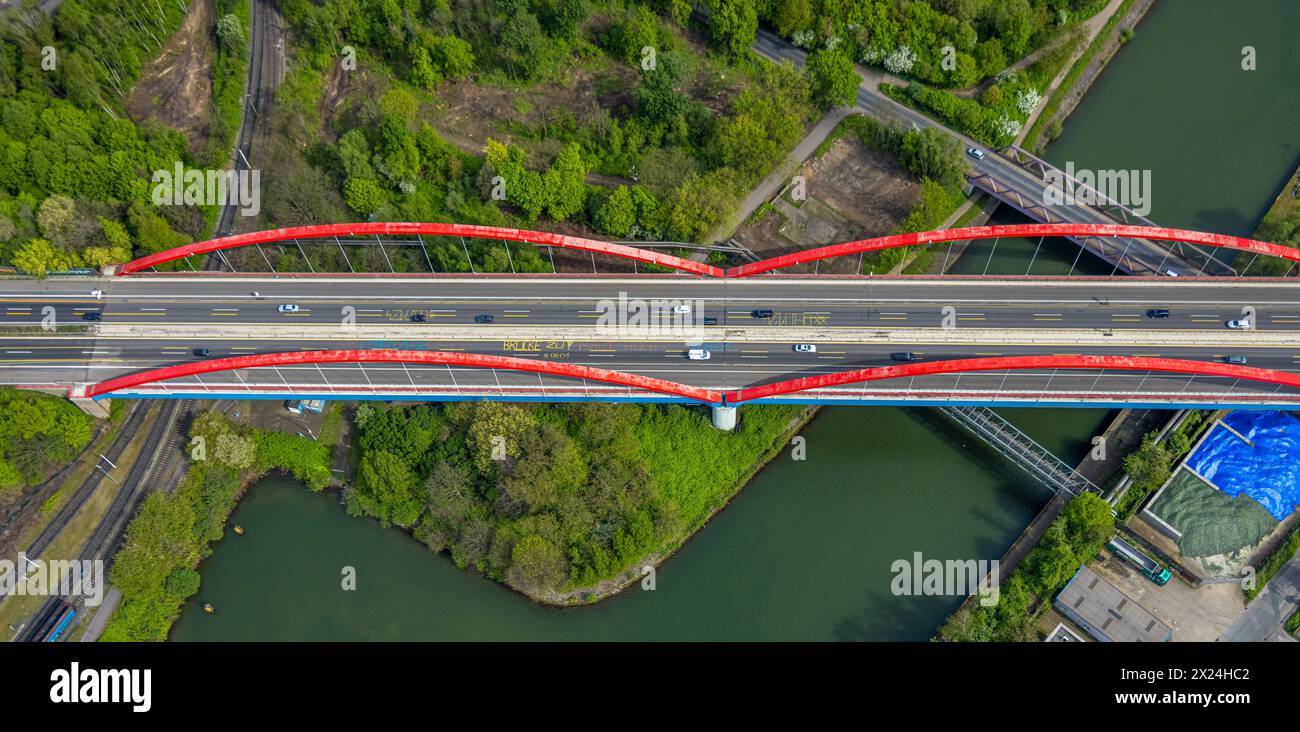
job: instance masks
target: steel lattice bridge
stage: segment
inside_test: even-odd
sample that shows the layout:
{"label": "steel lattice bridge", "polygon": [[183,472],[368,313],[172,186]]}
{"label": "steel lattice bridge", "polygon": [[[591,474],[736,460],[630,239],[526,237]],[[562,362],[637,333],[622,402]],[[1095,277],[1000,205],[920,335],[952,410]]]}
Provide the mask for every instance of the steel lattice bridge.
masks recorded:
{"label": "steel lattice bridge", "polygon": [[[708,405],[725,414],[754,402],[861,404],[1294,408],[1300,400],[1300,279],[1202,275],[1184,270],[1178,276],[1110,277],[787,275],[780,269],[900,247],[1004,237],[1124,238],[1300,262],[1295,249],[1234,236],[1154,227],[1100,224],[1031,224],[966,228],[887,236],[826,246],[726,268],[636,246],[535,231],[439,223],[355,223],[282,229],[227,237],[171,249],[106,269],[102,278],[6,281],[1,285],[11,306],[0,325],[31,325],[40,312],[52,312],[65,324],[95,310],[101,319],[66,332],[4,335],[6,384],[64,391],[84,405],[108,397],[262,398],[678,402]],[[527,246],[538,247],[536,261],[630,260],[637,274],[482,273],[469,243],[500,245],[511,266]],[[400,241],[430,265],[422,272],[319,273],[307,248],[336,248],[352,268],[348,248],[370,238],[389,262],[388,245]],[[659,307],[685,302],[696,327],[688,334],[600,329],[599,308],[620,298]],[[196,256],[219,256],[244,247],[271,266],[265,247],[299,253],[308,271],[236,272],[193,269]],[[436,246],[462,250],[470,273],[433,272]],[[1190,260],[1170,250],[1171,269]],[[688,358],[689,351],[709,351],[708,360]]]}

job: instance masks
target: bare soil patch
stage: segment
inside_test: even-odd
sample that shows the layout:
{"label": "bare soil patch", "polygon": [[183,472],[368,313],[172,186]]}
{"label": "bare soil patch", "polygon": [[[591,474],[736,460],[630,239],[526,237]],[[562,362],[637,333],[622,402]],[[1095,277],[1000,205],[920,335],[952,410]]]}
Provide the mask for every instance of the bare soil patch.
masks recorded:
{"label": "bare soil patch", "polygon": [[212,102],[211,69],[215,56],[213,0],[198,0],[191,4],[182,26],[165,44],[159,56],[145,68],[125,104],[126,113],[137,123],[153,118],[183,133],[189,141],[189,148],[192,153],[200,152],[206,143]]}
{"label": "bare soil patch", "polygon": [[[759,221],[746,223],[738,230],[735,239],[761,257],[777,256],[826,244],[885,235],[899,228],[918,199],[919,186],[897,160],[870,148],[855,137],[837,139],[823,155],[806,162],[799,171],[806,183],[807,201],[792,201],[788,190]],[[818,272],[852,273],[857,259],[841,258],[820,263]],[[811,271],[811,264],[790,271]]]}

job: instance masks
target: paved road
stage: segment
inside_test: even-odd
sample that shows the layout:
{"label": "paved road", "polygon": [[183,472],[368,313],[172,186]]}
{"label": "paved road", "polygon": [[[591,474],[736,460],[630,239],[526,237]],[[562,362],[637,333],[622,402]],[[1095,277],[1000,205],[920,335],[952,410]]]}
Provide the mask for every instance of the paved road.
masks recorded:
{"label": "paved road", "polygon": [[1283,625],[1288,618],[1300,608],[1300,556],[1293,559],[1279,571],[1260,594],[1254,599],[1221,636],[1220,640],[1232,642],[1272,641],[1293,641],[1285,632]]}
{"label": "paved road", "polygon": [[[1229,355],[1248,355],[1249,364],[1292,371],[1300,361],[1300,340],[1280,335],[1300,329],[1300,283],[1112,278],[1041,281],[966,279],[829,279],[766,277],[746,281],[630,278],[510,278],[379,280],[363,278],[232,279],[212,277],[0,281],[0,324],[28,327],[0,336],[0,379],[6,383],[57,384],[93,382],[128,372],[193,360],[193,348],[208,348],[212,357],[317,349],[395,348],[511,355],[629,371],[700,386],[730,388],[891,363],[891,353],[910,351],[923,361],[968,357],[1074,353],[1144,356],[1220,361]],[[289,367],[239,374],[216,374],[189,381],[203,392],[248,384],[329,386],[386,384],[414,387],[436,385],[549,388],[573,382],[530,374],[392,364]],[[1275,387],[1202,377],[1193,385],[1183,377],[1114,372],[1105,374],[1024,372],[925,377],[896,388],[1096,392],[1274,393]],[[602,300],[615,301],[622,292],[630,299],[667,301],[651,307],[660,313],[675,301],[690,303],[693,313],[717,320],[696,333],[628,339],[597,330]],[[84,312],[103,314],[93,333],[37,333],[46,306],[62,321],[81,324]],[[1228,330],[1223,323],[1254,307],[1257,331]],[[707,363],[687,360],[685,350],[699,345],[715,354]],[[355,314],[354,331],[339,328],[345,307]],[[816,342],[817,353],[795,353],[795,342]],[[952,307],[953,331],[941,328],[945,307]],[[1168,319],[1146,317],[1153,306],[1171,310]],[[772,319],[753,318],[756,308],[772,308]],[[493,314],[495,324],[475,324],[475,316]],[[278,304],[297,304],[297,313],[278,313]],[[86,296],[91,289],[103,289],[103,300]],[[413,312],[425,315],[425,323],[409,322]]]}

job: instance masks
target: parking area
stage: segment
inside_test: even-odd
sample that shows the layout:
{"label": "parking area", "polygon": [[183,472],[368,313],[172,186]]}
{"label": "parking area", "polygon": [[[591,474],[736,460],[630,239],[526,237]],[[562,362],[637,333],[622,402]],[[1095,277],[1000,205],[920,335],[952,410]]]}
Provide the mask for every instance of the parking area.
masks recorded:
{"label": "parking area", "polygon": [[1134,566],[1107,551],[1102,551],[1103,560],[1090,562],[1089,566],[1098,574],[1174,630],[1173,641],[1208,642],[1216,641],[1244,607],[1241,588],[1233,583],[1205,584],[1195,589],[1176,576],[1165,585],[1161,586],[1141,575]]}

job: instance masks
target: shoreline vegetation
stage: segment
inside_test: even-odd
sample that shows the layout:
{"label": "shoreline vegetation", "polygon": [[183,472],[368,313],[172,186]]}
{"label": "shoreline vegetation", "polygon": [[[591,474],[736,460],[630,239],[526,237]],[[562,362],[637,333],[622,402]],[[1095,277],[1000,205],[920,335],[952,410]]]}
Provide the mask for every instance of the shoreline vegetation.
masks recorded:
{"label": "shoreline vegetation", "polygon": [[[435,552],[446,551],[459,568],[474,570],[539,604],[559,607],[590,604],[612,597],[644,577],[644,566],[657,566],[673,555],[725,508],[819,410],[786,405],[750,405],[734,434],[715,431],[701,411],[674,405],[507,405],[477,401],[458,405],[358,406],[355,429],[356,482],[342,490],[348,513],[404,529]],[[343,405],[331,404],[317,440],[233,424],[217,411],[199,414],[190,430],[191,468],[172,494],[151,494],[131,522],[109,579],[124,594],[101,639],[107,641],[165,641],[185,602],[200,591],[199,567],[225,533],[227,521],[248,487],[273,470],[288,472],[315,492],[331,486],[330,459],[342,432]]]}

